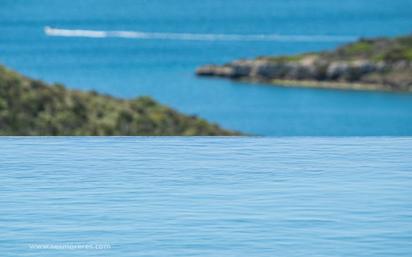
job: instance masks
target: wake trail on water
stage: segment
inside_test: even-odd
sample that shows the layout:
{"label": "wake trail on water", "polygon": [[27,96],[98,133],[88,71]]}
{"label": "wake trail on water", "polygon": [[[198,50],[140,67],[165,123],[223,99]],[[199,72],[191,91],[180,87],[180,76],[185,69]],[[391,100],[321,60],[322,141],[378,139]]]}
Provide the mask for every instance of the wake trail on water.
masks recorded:
{"label": "wake trail on water", "polygon": [[169,40],[192,41],[272,41],[295,42],[345,42],[357,40],[357,37],[351,36],[314,35],[290,35],[268,34],[207,34],[185,33],[169,33],[153,32],[131,31],[111,31],[97,30],[75,29],[70,29],[54,28],[47,26],[44,30],[45,35],[55,37],[75,37],[98,38],[121,38],[147,40]]}

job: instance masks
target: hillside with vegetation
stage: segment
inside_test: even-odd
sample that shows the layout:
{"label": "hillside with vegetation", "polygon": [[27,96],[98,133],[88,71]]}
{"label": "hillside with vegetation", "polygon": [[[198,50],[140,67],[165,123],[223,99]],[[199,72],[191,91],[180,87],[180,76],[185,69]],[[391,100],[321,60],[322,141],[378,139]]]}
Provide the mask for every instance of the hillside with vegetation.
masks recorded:
{"label": "hillside with vegetation", "polygon": [[127,136],[131,135],[158,136],[193,136],[238,135],[238,133],[226,130],[197,117],[185,115],[158,103],[149,97],[141,97],[130,100],[125,100],[99,94],[95,92],[86,92],[75,90],[70,90],[59,84],[48,85],[43,82],[25,77],[0,65],[0,135],[51,135],[55,136],[72,135]]}
{"label": "hillside with vegetation", "polygon": [[197,75],[202,76],[215,76],[247,81],[268,83],[280,86],[296,86],[347,89],[370,90],[399,91],[412,91],[412,36],[403,36],[395,38],[386,38],[364,39],[343,46],[333,51],[313,53],[307,53],[290,56],[269,56],[259,57],[253,60],[240,60],[224,65],[207,65],[197,69]]}

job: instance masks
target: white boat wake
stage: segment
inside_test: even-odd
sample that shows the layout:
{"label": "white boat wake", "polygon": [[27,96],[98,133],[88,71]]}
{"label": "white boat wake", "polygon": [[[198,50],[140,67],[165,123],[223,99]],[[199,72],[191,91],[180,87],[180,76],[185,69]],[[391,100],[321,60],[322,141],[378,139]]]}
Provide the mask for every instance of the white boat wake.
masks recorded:
{"label": "white boat wake", "polygon": [[44,28],[44,32],[47,36],[60,37],[76,37],[99,38],[121,38],[149,40],[170,40],[193,41],[273,41],[296,42],[345,42],[357,40],[357,37],[351,36],[314,35],[289,35],[267,34],[246,35],[240,34],[206,34],[184,33],[168,33],[152,32],[130,31],[110,31],[94,30],[53,28],[48,26]]}

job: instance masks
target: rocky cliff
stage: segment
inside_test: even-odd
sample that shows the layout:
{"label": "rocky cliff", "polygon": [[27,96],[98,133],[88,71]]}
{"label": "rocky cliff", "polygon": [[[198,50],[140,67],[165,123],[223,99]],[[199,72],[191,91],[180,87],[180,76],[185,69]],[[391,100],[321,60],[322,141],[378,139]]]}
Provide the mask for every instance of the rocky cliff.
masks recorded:
{"label": "rocky cliff", "polygon": [[233,79],[267,83],[278,85],[301,86],[332,88],[370,90],[403,91],[412,91],[412,36],[405,36],[396,38],[363,39],[355,43],[349,44],[330,52],[309,53],[292,56],[268,57],[260,57],[254,60],[240,60],[224,65],[208,65],[198,68],[196,72],[198,76],[213,76],[224,77]]}

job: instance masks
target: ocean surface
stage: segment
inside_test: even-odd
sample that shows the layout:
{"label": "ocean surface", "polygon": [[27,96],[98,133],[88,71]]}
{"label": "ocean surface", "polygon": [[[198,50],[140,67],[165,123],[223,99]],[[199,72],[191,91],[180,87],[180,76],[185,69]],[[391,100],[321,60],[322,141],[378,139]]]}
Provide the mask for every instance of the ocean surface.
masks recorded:
{"label": "ocean surface", "polygon": [[[115,256],[119,257],[150,256],[227,256],[338,257],[342,256],[373,257],[410,256],[412,251],[412,163],[412,138],[214,138],[135,138],[131,137],[111,138],[0,138],[0,256]],[[87,247],[83,249],[66,247]]]}
{"label": "ocean surface", "polygon": [[[201,1],[185,0],[172,1],[168,0],[2,0],[0,11],[0,62],[24,74],[50,82],[61,82],[73,88],[90,89],[120,97],[130,98],[143,95],[148,95],[183,112],[198,115],[225,127],[256,135],[333,135],[337,136],[354,135],[390,135],[395,136],[412,135],[412,95],[388,93],[286,88],[234,83],[229,81],[213,79],[199,79],[194,76],[195,67],[210,63],[223,63],[239,58],[251,58],[262,55],[281,55],[331,49],[361,37],[394,36],[412,32],[412,0],[302,0],[298,1],[282,0],[242,0],[232,1],[210,0]],[[53,32],[45,33],[45,27],[58,30]]]}

